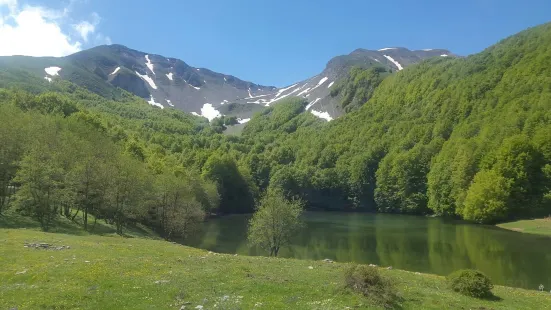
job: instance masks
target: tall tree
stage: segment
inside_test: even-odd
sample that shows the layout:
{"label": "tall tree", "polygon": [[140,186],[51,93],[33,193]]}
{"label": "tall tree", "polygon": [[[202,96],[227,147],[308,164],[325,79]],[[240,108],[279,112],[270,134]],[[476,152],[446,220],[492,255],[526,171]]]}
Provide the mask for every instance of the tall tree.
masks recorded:
{"label": "tall tree", "polygon": [[287,200],[281,190],[274,189],[267,192],[261,201],[257,209],[249,223],[248,240],[253,245],[257,245],[269,252],[270,256],[277,256],[282,245],[286,245],[302,223],[300,217],[304,208],[304,203],[300,200],[295,199]]}

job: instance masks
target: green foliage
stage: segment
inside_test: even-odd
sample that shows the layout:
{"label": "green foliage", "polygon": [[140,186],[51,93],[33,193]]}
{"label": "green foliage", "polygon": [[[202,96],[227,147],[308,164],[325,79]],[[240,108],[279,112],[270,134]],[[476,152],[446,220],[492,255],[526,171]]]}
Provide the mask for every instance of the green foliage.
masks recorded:
{"label": "green foliage", "polygon": [[254,207],[254,202],[255,194],[254,185],[247,172],[243,169],[239,168],[235,160],[228,155],[213,154],[206,162],[203,167],[203,177],[216,183],[220,194],[220,212],[227,213],[247,213],[252,211]]}
{"label": "green foliage", "polygon": [[510,194],[511,186],[510,182],[496,171],[492,170],[481,170],[475,177],[467,193],[461,215],[466,219],[483,223],[490,223],[504,220],[509,212],[507,201]]}
{"label": "green foliage", "polygon": [[281,190],[274,189],[268,191],[262,199],[257,209],[249,223],[248,240],[253,245],[257,245],[270,253],[270,256],[277,256],[281,247],[288,243],[291,237],[301,225],[300,217],[304,209],[304,205],[302,201],[295,199],[287,199]]}
{"label": "green foliage", "polygon": [[[551,213],[551,56],[547,46],[551,45],[551,24],[545,24],[513,36],[478,54],[464,58],[433,58],[391,75],[379,68],[351,69],[348,78],[335,84],[331,89],[332,95],[341,99],[347,115],[328,123],[305,112],[306,101],[300,98],[288,98],[257,112],[245,126],[241,136],[221,135],[228,125],[236,123],[235,115],[217,119],[210,124],[204,119],[171,109],[162,110],[149,106],[142,100],[120,90],[114,101],[92,94],[62,79],[40,86],[38,80],[30,79],[37,87],[20,86],[25,72],[1,71],[5,76],[16,85],[42,94],[34,95],[17,91],[0,91],[0,102],[7,106],[16,107],[29,119],[39,119],[39,113],[49,119],[72,119],[86,124],[116,145],[117,153],[134,159],[136,165],[142,165],[153,178],[168,171],[188,170],[201,179],[209,181],[200,203],[204,208],[224,213],[252,211],[255,199],[267,189],[282,188],[287,195],[300,197],[308,207],[325,210],[355,210],[451,216],[487,223],[525,217],[540,217]],[[13,193],[13,176],[19,162],[26,154],[15,139],[0,137],[11,146],[0,155],[10,160],[1,164],[2,205],[6,205]],[[230,104],[225,109],[253,113],[253,107]],[[112,55],[100,48],[95,55],[108,64]],[[1,131],[15,137],[20,134],[6,126]],[[24,116],[20,125],[13,121],[5,123],[26,128]],[[213,194],[215,185],[219,193],[220,205]]]}
{"label": "green foliage", "polygon": [[373,301],[374,304],[380,305],[386,308],[395,308],[399,300],[394,282],[388,278],[380,274],[379,270],[375,267],[360,265],[355,265],[345,269],[345,286],[350,289],[365,296]]}
{"label": "green foliage", "polygon": [[[139,102],[111,102],[76,88],[74,92],[50,93],[35,95],[19,91],[0,91],[0,141],[2,145],[0,153],[0,213],[12,204],[22,214],[30,216],[38,220],[44,230],[49,230],[61,215],[73,221],[80,218],[85,229],[93,229],[97,226],[88,227],[88,215],[116,226],[117,233],[124,234],[123,228],[142,222],[165,233],[169,238],[185,236],[192,231],[192,227],[202,220],[207,212],[218,208],[219,199],[216,185],[202,178],[192,163],[186,172],[175,151],[193,147],[202,142],[188,140],[196,132],[207,128],[182,112],[169,111],[160,113]],[[165,208],[170,215],[170,221],[161,223],[156,218],[156,198],[164,194],[178,197],[178,201]],[[179,176],[169,191],[154,186],[166,171]]]}
{"label": "green foliage", "polygon": [[459,270],[451,274],[447,278],[448,284],[452,290],[467,296],[478,298],[486,298],[492,296],[492,291],[493,285],[488,277],[479,271],[475,270],[470,270]]}
{"label": "green foliage", "polygon": [[389,75],[385,68],[379,67],[373,67],[369,69],[363,69],[360,67],[353,67],[349,72],[346,79],[337,83],[331,90],[330,94],[332,97],[336,97],[340,95],[341,103],[340,101],[341,107],[344,111],[349,112],[356,110],[368,101],[372,96],[376,89],[385,77]]}

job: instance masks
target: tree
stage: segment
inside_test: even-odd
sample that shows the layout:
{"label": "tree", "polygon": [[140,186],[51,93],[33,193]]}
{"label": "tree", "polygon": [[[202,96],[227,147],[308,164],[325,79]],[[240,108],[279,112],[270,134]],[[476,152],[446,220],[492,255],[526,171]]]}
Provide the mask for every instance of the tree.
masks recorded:
{"label": "tree", "polygon": [[103,208],[103,217],[109,222],[115,224],[117,234],[123,235],[123,228],[127,223],[140,219],[146,212],[147,203],[150,198],[151,188],[151,183],[148,173],[143,165],[137,160],[127,155],[120,155],[114,158],[109,171],[112,173],[108,179],[110,182],[110,187],[106,196],[106,202]]}
{"label": "tree", "polygon": [[464,204],[463,213],[463,218],[481,223],[490,223],[506,219],[509,209],[507,202],[510,195],[511,181],[504,177],[494,170],[481,170],[475,177],[467,193]]}
{"label": "tree", "polygon": [[231,156],[214,154],[208,159],[203,167],[202,175],[206,179],[216,182],[220,196],[220,211],[227,213],[247,213],[254,209],[254,192],[252,180],[249,180],[242,170]]}
{"label": "tree", "polygon": [[287,200],[281,190],[269,190],[261,200],[260,204],[249,223],[248,238],[249,242],[253,245],[257,245],[269,252],[271,256],[277,256],[281,247],[289,242],[291,237],[302,224],[300,217],[304,208],[304,204],[301,200],[295,199]]}
{"label": "tree", "polygon": [[196,200],[196,194],[200,199],[203,193],[195,193],[194,180],[188,179],[183,176],[177,176],[171,173],[165,173],[157,177],[156,182],[156,203],[155,203],[159,225],[166,239],[169,240],[175,236],[184,237],[188,236],[205,217],[205,209],[209,207],[208,204],[204,206]]}
{"label": "tree", "polygon": [[59,132],[54,123],[43,127],[40,134],[34,137],[38,140],[29,150],[28,154],[24,156],[20,164],[20,167],[13,181],[21,185],[15,196],[15,203],[18,210],[25,214],[32,216],[38,220],[42,229],[46,231],[50,228],[62,207],[69,205],[74,201],[74,189],[68,181],[67,177],[68,173],[65,169],[63,162],[64,144],[65,140],[62,133]]}
{"label": "tree", "polygon": [[25,143],[26,143],[27,131],[26,125],[29,121],[29,117],[9,106],[1,106],[0,109],[0,215],[10,205],[11,199],[15,191],[15,187],[12,181],[17,171],[18,166],[17,164],[20,160],[23,154]]}

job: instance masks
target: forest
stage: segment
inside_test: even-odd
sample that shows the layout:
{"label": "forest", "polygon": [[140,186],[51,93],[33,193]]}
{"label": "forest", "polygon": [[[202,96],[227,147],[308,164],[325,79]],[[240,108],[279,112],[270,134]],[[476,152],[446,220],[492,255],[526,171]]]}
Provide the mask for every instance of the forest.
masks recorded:
{"label": "forest", "polygon": [[223,135],[223,129],[235,123],[235,118],[222,119],[209,124],[207,120],[172,109],[159,110],[148,105],[141,99],[127,93],[115,100],[107,99],[65,81],[56,81],[50,86],[42,79],[15,72],[0,71],[0,214],[9,208],[37,219],[46,231],[59,215],[75,220],[77,214],[114,224],[121,235],[125,227],[139,222],[154,228],[167,238],[184,237],[209,214],[251,213],[263,193],[272,187],[304,201],[308,209],[399,213],[453,217],[481,223],[492,223],[551,214],[551,24],[546,24],[510,37],[478,54],[463,58],[434,58],[389,75],[380,70],[354,68],[347,78],[332,86],[331,95],[340,99],[347,114],[329,123],[305,112],[306,99],[293,97],[257,113],[245,127],[241,135]]}

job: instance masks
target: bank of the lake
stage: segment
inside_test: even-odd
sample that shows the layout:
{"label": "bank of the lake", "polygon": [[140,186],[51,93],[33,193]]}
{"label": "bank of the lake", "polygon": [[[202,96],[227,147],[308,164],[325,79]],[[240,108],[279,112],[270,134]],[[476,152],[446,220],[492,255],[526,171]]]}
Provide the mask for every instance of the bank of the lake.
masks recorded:
{"label": "bank of the lake", "polygon": [[[322,260],[327,258],[340,262],[350,262],[387,266],[410,271],[445,276],[456,270],[468,268],[479,269],[485,273],[497,284],[528,289],[537,289],[540,284],[551,287],[551,238],[544,236],[522,234],[488,225],[480,225],[459,221],[452,221],[439,218],[383,214],[307,212],[304,217],[305,227],[293,238],[291,246],[280,249],[280,257],[314,260]],[[247,222],[250,216],[242,215],[232,215],[209,220],[197,234],[185,243],[191,246],[222,253],[245,255],[266,255],[261,249],[250,247],[247,241]]]}
{"label": "bank of the lake", "polygon": [[500,224],[496,225],[501,228],[523,233],[535,234],[540,235],[551,236],[551,217],[548,218],[538,219],[522,220]]}
{"label": "bank of the lake", "polygon": [[[343,272],[350,264],[278,258],[239,256],[210,253],[206,251],[158,240],[87,235],[83,236],[47,233],[28,229],[0,229],[0,309],[178,309],[196,309],[199,305],[206,309],[346,309],[378,309],[363,297],[343,289]],[[397,270],[387,270],[381,267],[381,272],[396,282],[399,295],[403,298],[401,305],[403,309],[551,309],[551,293],[497,286],[492,290],[498,298],[491,300],[481,300],[463,296],[448,289],[444,277]],[[70,246],[68,250],[43,250],[24,247],[25,242]]]}

